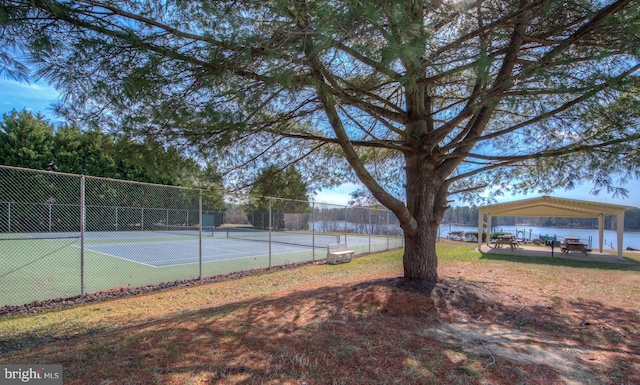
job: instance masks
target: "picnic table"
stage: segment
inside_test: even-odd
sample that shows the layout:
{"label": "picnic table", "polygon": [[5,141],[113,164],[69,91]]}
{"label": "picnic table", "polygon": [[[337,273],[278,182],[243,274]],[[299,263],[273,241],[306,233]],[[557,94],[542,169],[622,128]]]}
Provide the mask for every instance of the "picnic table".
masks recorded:
{"label": "picnic table", "polygon": [[561,246],[562,252],[567,253],[571,252],[572,251],[576,251],[584,253],[586,255],[592,250],[588,248],[587,249],[587,245],[583,243],[579,242],[567,242]]}
{"label": "picnic table", "polygon": [[566,237],[561,245],[561,249],[563,253],[568,253],[572,251],[576,251],[584,253],[586,256],[590,250],[585,243],[580,242],[580,239],[576,237]]}
{"label": "picnic table", "polygon": [[512,250],[515,248],[519,247],[517,240],[516,241],[515,236],[511,235],[501,235],[496,238],[494,248],[499,248],[503,245],[509,245],[509,246]]}

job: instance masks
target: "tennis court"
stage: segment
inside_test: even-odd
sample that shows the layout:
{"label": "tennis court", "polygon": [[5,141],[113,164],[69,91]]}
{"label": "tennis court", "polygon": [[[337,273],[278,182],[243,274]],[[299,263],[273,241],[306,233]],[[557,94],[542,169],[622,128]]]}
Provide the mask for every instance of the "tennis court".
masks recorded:
{"label": "tennis court", "polygon": [[262,257],[266,255],[277,256],[279,260],[286,259],[285,255],[291,255],[291,261],[300,261],[301,257],[307,255],[307,259],[312,259],[312,253],[314,249],[321,248],[326,249],[327,243],[339,243],[339,235],[329,236],[325,235],[314,237],[302,234],[272,235],[271,246],[269,243],[268,232],[237,232],[229,236],[226,231],[204,231],[201,245],[197,235],[186,232],[175,233],[163,232],[146,232],[130,233],[130,237],[123,239],[123,234],[103,233],[90,233],[85,248],[103,255],[127,260],[151,266],[158,267],[181,265],[200,262],[200,251],[202,255],[202,262],[208,262],[235,259]]}
{"label": "tennis court", "polygon": [[387,237],[378,237],[332,234],[321,234],[286,232],[253,231],[247,229],[239,230],[216,230],[204,229],[201,245],[196,231],[162,231],[115,233],[87,233],[85,248],[90,251],[154,267],[174,266],[200,262],[200,253],[203,263],[225,260],[262,257],[271,255],[275,259],[277,264],[324,258],[325,251],[328,244],[344,243],[346,239],[358,253],[369,252],[369,244],[377,251],[380,245],[386,247]]}
{"label": "tennis court", "polygon": [[81,294],[81,284],[84,279],[85,291],[89,293],[116,287],[133,287],[184,279],[193,279],[199,276],[210,276],[238,271],[323,259],[326,255],[326,244],[331,243],[347,242],[350,249],[363,253],[387,249],[389,241],[386,237],[361,235],[296,233],[259,231],[233,231],[204,229],[201,242],[197,230],[174,231],[85,232],[84,275],[81,266],[81,245],[79,233],[57,233],[54,238],[49,234],[13,234],[0,240],[0,279],[3,283],[0,287],[0,305],[19,304],[51,298],[75,296]]}
{"label": "tennis court", "polygon": [[402,233],[397,220],[388,210],[371,207],[354,207],[316,202],[267,197],[254,200],[243,196],[229,197],[231,202],[221,201],[204,190],[174,186],[167,186],[55,172],[0,166],[0,255],[0,306],[25,304],[30,302],[89,294],[100,291],[159,284],[322,259],[326,258],[326,244],[345,244],[357,254],[376,252],[402,247]]}

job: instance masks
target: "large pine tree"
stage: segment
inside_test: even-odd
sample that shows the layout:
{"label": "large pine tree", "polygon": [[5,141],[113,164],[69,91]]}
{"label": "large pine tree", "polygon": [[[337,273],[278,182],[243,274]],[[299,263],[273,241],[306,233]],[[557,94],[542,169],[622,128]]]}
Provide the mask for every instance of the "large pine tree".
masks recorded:
{"label": "large pine tree", "polygon": [[286,164],[297,161],[309,176],[324,175],[324,181],[358,179],[377,200],[395,213],[405,233],[404,276],[434,282],[437,278],[436,231],[453,193],[467,199],[476,190],[531,192],[593,180],[595,188],[624,193],[611,175],[633,176],[638,167],[638,79],[640,39],[640,7],[637,0],[597,1],[588,0],[374,1],[347,0],[229,1],[48,1],[7,0],[1,5],[4,48],[0,56],[9,74],[19,77],[24,69],[12,54],[28,49],[40,75],[56,83],[69,102],[60,110],[70,117],[85,117],[88,125],[107,121],[118,127],[206,151],[229,167],[228,180],[238,183],[268,162]]}

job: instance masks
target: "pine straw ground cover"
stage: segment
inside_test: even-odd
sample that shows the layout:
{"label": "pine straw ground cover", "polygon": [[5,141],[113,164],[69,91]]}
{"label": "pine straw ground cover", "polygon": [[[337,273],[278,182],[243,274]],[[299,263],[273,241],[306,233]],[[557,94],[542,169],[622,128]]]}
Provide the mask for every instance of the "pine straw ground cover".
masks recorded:
{"label": "pine straw ground cover", "polygon": [[622,265],[554,259],[480,255],[470,245],[442,242],[439,247],[441,282],[431,287],[401,280],[401,251],[361,257],[342,265],[311,264],[287,270],[262,273],[225,281],[167,290],[30,315],[0,317],[0,363],[64,364],[64,384],[504,384],[640,384],[640,265]]}

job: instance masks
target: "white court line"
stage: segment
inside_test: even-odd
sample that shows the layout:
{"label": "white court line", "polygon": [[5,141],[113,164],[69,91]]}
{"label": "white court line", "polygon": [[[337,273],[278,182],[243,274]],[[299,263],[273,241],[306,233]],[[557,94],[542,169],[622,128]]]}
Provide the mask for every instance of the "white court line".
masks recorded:
{"label": "white court line", "polygon": [[[268,257],[268,250],[260,254],[247,255],[245,251],[239,250],[237,246],[232,248],[228,246],[229,248],[211,244],[208,246],[203,245],[203,250],[215,250],[214,255],[207,256],[203,255],[203,263],[234,260],[248,258],[259,258]],[[192,262],[172,263],[165,264],[165,262],[176,262],[180,260],[186,260],[195,258],[199,259],[199,256],[177,258],[173,257],[170,259],[153,259],[155,264],[144,263],[137,260],[110,254],[105,252],[95,250],[85,245],[86,250],[103,255],[120,259],[150,267],[157,268],[198,264],[199,260]],[[300,247],[295,250],[272,253],[272,256],[279,256],[315,250],[310,247],[281,244],[282,247]],[[162,240],[165,242],[182,244],[186,243],[178,240]],[[251,241],[243,240],[246,245],[255,245],[255,241]],[[234,239],[232,243],[244,243],[239,239]],[[109,245],[112,243],[97,243],[94,245]],[[234,257],[223,257],[229,255],[237,255]],[[192,246],[191,242],[187,242],[187,246]],[[133,243],[146,243],[144,242],[130,242]],[[222,258],[217,258],[218,255],[223,256]],[[80,249],[80,246],[74,246]],[[315,247],[317,249],[323,247]],[[131,244],[128,242],[125,244]]]}
{"label": "white court line", "polygon": [[[97,253],[127,261],[133,262],[154,268],[158,268],[178,266],[190,265],[199,263],[199,256],[165,259],[153,259],[159,265],[154,265],[123,257],[87,248],[87,250]],[[268,256],[268,252],[267,254],[247,255],[241,255],[236,257],[222,258],[216,258],[204,260],[205,256],[203,256],[203,263],[246,258],[254,258]],[[219,248],[207,247],[203,247],[203,249],[211,249],[220,250],[227,254],[243,254],[243,252],[234,250],[228,250]],[[166,262],[175,262],[179,260],[186,260],[194,258],[197,260],[193,262],[173,263],[164,264]],[[285,254],[286,253],[280,253],[276,255]]]}
{"label": "white court line", "polygon": [[[244,255],[236,257],[221,258],[209,259],[205,260],[205,258],[203,255],[203,264],[207,263],[223,261],[227,261],[244,259],[253,258],[255,259],[260,258],[268,258],[268,251],[266,254],[248,255]],[[156,267],[168,267],[189,265],[198,264],[200,261],[195,261],[197,262],[183,263],[166,265],[160,266]],[[292,251],[274,254],[271,256],[279,256],[289,254],[298,253],[304,250],[300,250],[296,251]],[[241,252],[230,252],[233,253],[238,254]]]}
{"label": "white court line", "polygon": [[[100,254],[111,257],[127,261],[136,263],[155,268],[159,267],[157,266],[156,266],[141,262],[131,259],[122,257],[91,249],[85,246],[85,249],[94,253]],[[82,247],[78,246],[77,246],[73,245],[79,249]]]}

